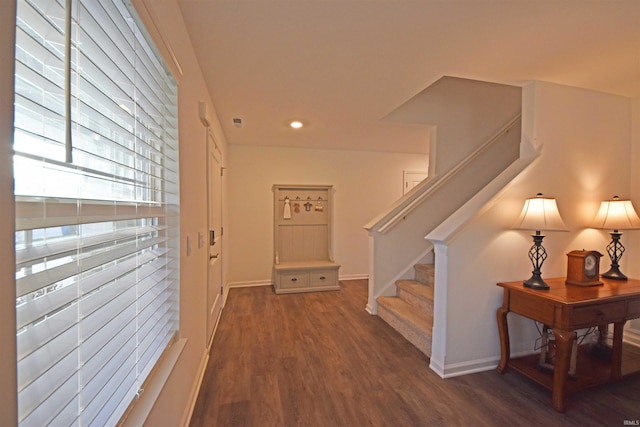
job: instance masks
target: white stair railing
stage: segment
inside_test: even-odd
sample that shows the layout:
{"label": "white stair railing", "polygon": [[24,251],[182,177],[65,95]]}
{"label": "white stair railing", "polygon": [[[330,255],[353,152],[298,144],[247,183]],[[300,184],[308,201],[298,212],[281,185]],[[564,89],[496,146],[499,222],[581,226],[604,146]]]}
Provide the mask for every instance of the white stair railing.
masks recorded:
{"label": "white stair railing", "polygon": [[428,261],[434,246],[423,238],[496,177],[518,158],[521,138],[521,116],[518,115],[453,167],[440,176],[428,178],[400,199],[387,211],[375,218],[364,227],[368,232],[370,241],[369,278],[369,296],[366,310],[374,315],[377,311],[376,298],[382,295],[392,295],[395,291],[394,285],[396,280],[407,277],[416,263]]}

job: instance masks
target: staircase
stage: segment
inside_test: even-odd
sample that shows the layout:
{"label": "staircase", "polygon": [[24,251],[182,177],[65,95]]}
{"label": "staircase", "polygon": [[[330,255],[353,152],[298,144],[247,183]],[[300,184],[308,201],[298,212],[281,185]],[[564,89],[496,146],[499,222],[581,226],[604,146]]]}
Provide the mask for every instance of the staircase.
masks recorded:
{"label": "staircase", "polygon": [[428,357],[431,357],[432,333],[433,320],[434,276],[433,264],[418,264],[414,266],[414,280],[397,280],[396,285],[396,297],[386,296],[377,298],[378,308],[378,315]]}

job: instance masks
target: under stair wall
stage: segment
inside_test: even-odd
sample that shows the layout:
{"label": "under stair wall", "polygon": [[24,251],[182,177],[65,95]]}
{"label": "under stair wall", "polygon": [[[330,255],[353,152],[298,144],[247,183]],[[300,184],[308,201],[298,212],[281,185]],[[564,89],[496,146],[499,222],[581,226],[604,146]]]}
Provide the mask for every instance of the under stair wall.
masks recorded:
{"label": "under stair wall", "polygon": [[369,233],[369,294],[366,310],[373,315],[377,313],[376,299],[380,296],[395,295],[395,280],[411,277],[414,264],[428,261],[432,253],[433,245],[423,238],[518,159],[520,151],[521,129],[521,116],[514,118],[505,125],[491,138],[482,144],[473,152],[444,174],[425,180],[397,202],[390,210],[370,222],[365,228]]}

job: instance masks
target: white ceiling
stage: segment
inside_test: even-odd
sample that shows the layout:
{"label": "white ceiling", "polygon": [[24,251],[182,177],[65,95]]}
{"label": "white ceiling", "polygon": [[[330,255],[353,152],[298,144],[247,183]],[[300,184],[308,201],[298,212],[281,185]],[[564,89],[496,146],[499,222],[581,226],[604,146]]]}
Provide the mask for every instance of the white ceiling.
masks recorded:
{"label": "white ceiling", "polygon": [[[400,123],[382,120],[444,75],[520,86],[529,81],[540,80],[597,90],[629,97],[640,97],[640,0],[179,0],[186,24],[226,136],[230,144],[257,145],[425,153],[428,128],[423,124]],[[304,129],[295,131],[287,128],[287,121],[296,118],[308,124]],[[235,127],[231,121],[236,117],[243,119],[243,127]]]}

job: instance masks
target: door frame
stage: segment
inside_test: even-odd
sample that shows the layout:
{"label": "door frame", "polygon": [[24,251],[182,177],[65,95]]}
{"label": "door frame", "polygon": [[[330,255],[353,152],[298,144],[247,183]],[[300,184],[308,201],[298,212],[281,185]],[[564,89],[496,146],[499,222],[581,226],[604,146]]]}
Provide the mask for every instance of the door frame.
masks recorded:
{"label": "door frame", "polygon": [[[206,310],[206,328],[205,326],[207,348],[210,349],[212,344],[222,311],[224,307],[226,289],[225,291],[223,276],[223,240],[222,236],[223,194],[223,187],[222,178],[224,169],[222,163],[223,155],[215,139],[210,127],[206,126],[206,170],[207,176],[206,180],[207,218],[207,234],[206,239],[207,255],[206,259],[207,265],[206,298],[205,308]],[[219,309],[211,326],[210,286],[212,270],[210,266],[211,259],[211,246],[216,246],[217,252],[217,261],[219,264],[220,286],[220,292],[215,300],[219,305]],[[212,170],[211,157],[216,157],[220,172],[219,196],[213,197],[211,185],[211,176]],[[220,202],[218,207],[220,219],[219,230],[215,229],[215,224],[212,224],[212,206],[215,201]],[[215,230],[213,240],[213,245],[211,243],[211,230]]]}

